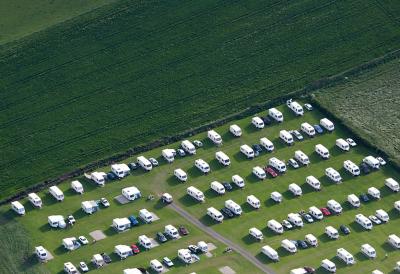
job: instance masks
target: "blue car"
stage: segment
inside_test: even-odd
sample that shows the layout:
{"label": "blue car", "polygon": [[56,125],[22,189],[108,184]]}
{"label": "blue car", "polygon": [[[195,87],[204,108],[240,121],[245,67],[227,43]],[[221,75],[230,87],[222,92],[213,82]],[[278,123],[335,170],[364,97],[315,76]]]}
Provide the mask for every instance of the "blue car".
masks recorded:
{"label": "blue car", "polygon": [[255,152],[261,153],[262,151],[262,147],[258,144],[254,144],[252,147]]}
{"label": "blue car", "polygon": [[129,216],[128,218],[132,225],[133,226],[139,225],[139,223],[137,219],[134,215]]}
{"label": "blue car", "polygon": [[316,125],[313,126],[315,130],[318,134],[322,134],[324,132],[321,126],[316,124]]}

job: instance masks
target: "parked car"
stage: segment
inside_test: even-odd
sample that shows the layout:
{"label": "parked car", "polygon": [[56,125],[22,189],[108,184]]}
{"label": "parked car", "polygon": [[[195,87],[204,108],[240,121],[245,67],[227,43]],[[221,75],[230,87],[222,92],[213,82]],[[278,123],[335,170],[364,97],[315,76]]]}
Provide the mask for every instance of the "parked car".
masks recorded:
{"label": "parked car", "polygon": [[305,109],[309,110],[310,111],[314,110],[313,109],[313,106],[311,104],[307,103],[305,104],[304,105]]}
{"label": "parked car", "polygon": [[76,222],[75,217],[74,219],[73,215],[68,215],[67,218],[67,223],[71,225],[74,225]]}
{"label": "parked car", "polygon": [[184,150],[182,149],[177,149],[177,154],[182,157],[186,156],[186,154]]}
{"label": "parked car", "polygon": [[272,122],[271,118],[267,115],[268,116],[264,116],[262,119],[265,125],[269,125],[273,123]]}
{"label": "parked car", "polygon": [[257,144],[253,144],[255,145],[252,145],[252,147],[255,153],[256,152],[261,153],[262,152],[262,148],[261,145]]}
{"label": "parked car", "polygon": [[109,207],[110,205],[110,204],[107,199],[103,197],[103,198],[100,199],[101,204],[105,207]]}
{"label": "parked car", "polygon": [[382,222],[380,219],[373,215],[371,215],[368,217],[371,221],[372,222],[377,225],[381,224]]}
{"label": "parked car", "polygon": [[193,254],[192,252],[191,257],[192,255],[192,259],[195,263],[196,262],[200,261],[200,257],[196,254]]}
{"label": "parked car", "polygon": [[289,159],[287,164],[291,166],[295,169],[299,168],[299,165],[297,161],[292,158]]}
{"label": "parked car", "polygon": [[231,210],[225,207],[221,209],[221,212],[225,217],[230,218],[234,217],[234,215]]}
{"label": "parked car", "polygon": [[386,165],[386,161],[381,157],[376,157],[376,159],[380,162],[378,163],[382,166]]}
{"label": "parked car", "polygon": [[316,124],[314,125],[313,126],[315,130],[318,134],[322,134],[324,131],[320,125]]}
{"label": "parked car", "polygon": [[168,257],[164,257],[162,261],[167,267],[171,267],[175,265],[173,263]]}
{"label": "parked car", "polygon": [[183,225],[179,226],[178,230],[181,235],[185,236],[189,234],[188,230],[183,226],[181,226]]}
{"label": "parked car", "polygon": [[297,249],[299,246],[299,244],[297,240],[290,240],[290,242],[292,242],[296,247]]}
{"label": "parked car", "polygon": [[110,257],[107,253],[101,253],[101,255],[105,263],[108,264],[112,262],[112,261]]}
{"label": "parked car", "polygon": [[308,274],[314,274],[316,272],[314,268],[307,266],[305,266],[304,269]]}
{"label": "parked car", "polygon": [[264,171],[272,177],[274,178],[278,176],[278,174],[272,167],[266,166],[264,169]]}
{"label": "parked car", "polygon": [[297,130],[292,130],[288,132],[291,133],[296,139],[300,141],[304,139],[303,135]]}
{"label": "parked car", "polygon": [[157,241],[161,242],[159,243],[164,243],[168,241],[167,237],[161,232],[158,232],[156,235]]}
{"label": "parked car", "polygon": [[110,173],[107,173],[107,179],[111,181],[116,180],[119,178],[112,172],[108,172]]}
{"label": "parked car", "polygon": [[137,169],[138,167],[138,165],[136,163],[132,162],[128,164],[129,169],[132,171]]}
{"label": "parked car", "polygon": [[351,231],[350,230],[346,225],[340,225],[340,231],[342,231],[342,233],[346,235],[350,234]]}
{"label": "parked car", "polygon": [[189,245],[188,248],[191,253],[195,254],[199,254],[201,251],[198,246],[194,245]]}
{"label": "parked car", "polygon": [[149,160],[153,167],[155,167],[159,165],[158,161],[154,158],[149,158]]}
{"label": "parked car", "polygon": [[203,143],[199,140],[194,140],[193,143],[196,147],[201,148],[199,147],[203,147]]}
{"label": "parked car", "polygon": [[363,193],[359,195],[360,200],[365,203],[368,202],[369,202],[370,199],[369,198],[367,194]]}
{"label": "parked car", "polygon": [[351,147],[354,147],[358,144],[351,138],[347,138],[346,141]]}
{"label": "parked car", "polygon": [[360,165],[360,170],[365,174],[369,174],[371,172],[370,168],[367,163],[362,162]]}
{"label": "parked car", "polygon": [[132,226],[136,226],[140,224],[139,223],[137,219],[134,215],[132,215],[128,217],[129,221],[130,221]]}
{"label": "parked car", "polygon": [[88,272],[89,270],[89,269],[85,262],[81,262],[80,261],[79,266],[83,273],[84,272]]}
{"label": "parked car", "polygon": [[303,219],[308,223],[313,223],[314,221],[314,220],[310,214],[306,213],[304,214],[302,214]]}
{"label": "parked car", "polygon": [[281,224],[282,224],[283,227],[287,230],[289,230],[293,228],[293,226],[289,221],[285,220],[283,220]]}
{"label": "parked car", "polygon": [[321,210],[321,211],[324,216],[330,216],[332,214],[328,208],[324,207],[319,209]]}
{"label": "parked car", "polygon": [[131,246],[130,246],[132,250],[133,254],[137,254],[140,253],[140,250],[136,244],[131,244]]}
{"label": "parked car", "polygon": [[232,186],[229,182],[223,182],[222,184],[224,187],[226,191],[232,191],[233,187]]}
{"label": "parked car", "polygon": [[79,236],[78,238],[80,242],[84,245],[87,245],[89,242],[85,236]]}
{"label": "parked car", "polygon": [[298,240],[297,243],[297,244],[300,248],[304,249],[308,248],[308,246],[306,242],[302,240]]}

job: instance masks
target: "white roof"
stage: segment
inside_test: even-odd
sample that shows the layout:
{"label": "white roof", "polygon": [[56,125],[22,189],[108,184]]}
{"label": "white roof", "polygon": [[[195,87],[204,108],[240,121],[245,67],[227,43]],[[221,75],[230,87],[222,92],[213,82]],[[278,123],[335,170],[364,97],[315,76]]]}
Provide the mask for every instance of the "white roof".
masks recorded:
{"label": "white roof", "polygon": [[106,173],[102,172],[93,172],[92,174],[91,172],[91,177],[98,179],[96,180],[100,179],[104,179],[104,176],[106,176]]}
{"label": "white roof", "polygon": [[71,186],[78,187],[82,187],[82,184],[77,180],[71,182]]}
{"label": "white roof", "polygon": [[140,193],[139,189],[137,187],[133,186],[129,187],[127,187],[123,189],[122,188],[122,192],[124,192],[130,195],[135,194],[136,194]]}
{"label": "white roof", "polygon": [[125,245],[116,245],[115,248],[116,252],[117,250],[121,253],[124,253],[132,251],[131,250],[131,248],[129,246]]}
{"label": "white roof", "polygon": [[130,171],[129,167],[126,164],[122,163],[120,164],[115,164],[111,165],[111,168],[116,170],[118,171],[122,171],[127,172],[125,171]]}
{"label": "white roof", "polygon": [[52,186],[48,189],[58,195],[62,195],[64,193],[56,186]]}
{"label": "white roof", "polygon": [[10,203],[16,208],[19,209],[21,209],[25,207],[18,201],[14,201]]}
{"label": "white roof", "polygon": [[262,232],[258,229],[254,227],[253,227],[249,229],[249,233],[251,230],[252,233],[257,234],[262,234]]}
{"label": "white roof", "polygon": [[81,203],[81,207],[84,208],[89,208],[98,207],[97,203],[93,200],[89,201],[84,201]]}
{"label": "white roof", "polygon": [[135,268],[131,269],[125,269],[123,270],[123,274],[142,274],[142,273],[139,269]]}
{"label": "white roof", "polygon": [[130,222],[128,218],[124,217],[125,218],[117,218],[113,219],[113,223],[119,226],[121,225],[130,224]]}
{"label": "white roof", "polygon": [[99,254],[94,254],[93,256],[93,260],[97,261],[98,262],[102,262],[103,261],[103,257]]}
{"label": "white roof", "polygon": [[239,126],[235,124],[231,125],[230,126],[230,127],[232,130],[239,131],[241,130]]}
{"label": "white roof", "polygon": [[29,198],[35,201],[41,200],[39,196],[35,193],[29,193],[28,196]]}
{"label": "white roof", "polygon": [[48,215],[48,220],[52,222],[57,222],[61,220],[64,220],[64,217],[61,215],[50,215],[49,217]]}
{"label": "white roof", "polygon": [[176,169],[175,168],[174,172],[180,175],[186,175],[186,172],[184,171],[180,168]]}

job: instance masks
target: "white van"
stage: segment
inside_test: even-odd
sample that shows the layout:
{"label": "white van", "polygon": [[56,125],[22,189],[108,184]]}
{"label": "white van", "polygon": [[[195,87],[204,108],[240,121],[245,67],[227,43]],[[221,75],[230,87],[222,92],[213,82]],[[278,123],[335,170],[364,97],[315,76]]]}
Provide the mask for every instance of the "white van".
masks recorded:
{"label": "white van", "polygon": [[272,152],[274,150],[274,146],[273,144],[268,138],[264,137],[260,139],[260,145],[264,147],[268,152]]}
{"label": "white van", "polygon": [[360,169],[355,163],[350,160],[345,160],[343,164],[344,169],[348,171],[351,175],[356,176],[360,175]]}
{"label": "white van", "polygon": [[196,149],[192,142],[189,141],[189,140],[185,140],[181,142],[181,146],[183,150],[184,150],[188,153],[192,155],[196,154]]}
{"label": "white van", "polygon": [[182,182],[186,182],[188,178],[186,172],[179,168],[174,170],[174,176],[179,180]]}
{"label": "white van", "polygon": [[334,182],[336,183],[340,183],[342,180],[342,179],[339,172],[332,168],[333,167],[328,167],[325,171],[325,175]]}
{"label": "white van", "polygon": [[207,134],[208,138],[215,144],[217,145],[221,145],[222,143],[222,139],[220,135],[221,134],[219,134],[214,130],[209,130]]}
{"label": "white van", "polygon": [[308,234],[306,235],[305,236],[305,241],[310,245],[314,247],[318,246],[318,241],[316,237],[312,234]]}
{"label": "white van", "polygon": [[225,189],[223,185],[217,181],[213,181],[212,183],[211,181],[211,189],[215,191],[216,193],[221,194],[219,195],[225,194]]}
{"label": "white van", "polygon": [[361,247],[361,252],[366,256],[369,258],[376,258],[376,251],[371,245],[367,244],[363,244]]}
{"label": "white van", "polygon": [[288,190],[289,188],[289,191],[293,193],[294,196],[300,196],[302,195],[302,191],[301,187],[294,183],[292,183],[291,185],[290,183]]}
{"label": "white van", "polygon": [[270,108],[268,112],[269,116],[278,122],[283,122],[284,119],[283,116],[282,112],[281,112],[275,108]]}
{"label": "white van", "polygon": [[152,169],[152,165],[150,161],[145,157],[144,156],[141,156],[137,157],[137,163],[146,171],[151,171]]}
{"label": "white van", "polygon": [[397,235],[393,234],[392,234],[388,236],[388,240],[387,240],[389,244],[393,246],[394,248],[399,249],[400,249],[400,239]]}
{"label": "white van", "polygon": [[240,206],[232,200],[229,200],[225,201],[225,207],[232,211],[235,215],[240,215],[242,214],[242,210]]}
{"label": "white van", "polygon": [[213,219],[218,222],[222,222],[224,218],[220,211],[214,208],[215,207],[211,207],[207,209],[207,215],[211,217]]}
{"label": "white van", "polygon": [[293,100],[291,99],[286,102],[288,107],[294,112],[294,114],[298,116],[302,116],[304,113],[304,111],[301,105],[295,101],[291,101]]}
{"label": "white van", "polygon": [[156,259],[154,259],[150,261],[150,268],[156,272],[159,273],[163,272],[164,269],[161,263]]}
{"label": "white van", "polygon": [[266,245],[262,247],[261,252],[272,260],[275,261],[279,261],[279,256],[276,250],[272,248],[268,245]]}
{"label": "white van", "polygon": [[215,157],[219,163],[225,166],[229,166],[231,162],[230,163],[230,158],[223,152],[221,151],[219,151],[215,153]]}
{"label": "white van", "polygon": [[179,237],[179,234],[177,228],[170,224],[168,225],[166,225],[164,229],[164,233],[170,237],[170,238],[175,239]]}
{"label": "white van", "polygon": [[71,188],[76,192],[79,194],[83,194],[84,190],[83,186],[82,185],[79,181],[75,180],[76,181],[72,181],[71,184]]}
{"label": "white van", "polygon": [[297,249],[294,243],[287,239],[285,239],[281,241],[281,247],[282,247],[286,250],[291,253],[296,253],[297,251]]}
{"label": "white van", "polygon": [[380,191],[376,188],[375,187],[372,187],[368,188],[367,192],[372,198],[376,199],[380,199],[381,197]]}
{"label": "white van", "polygon": [[191,252],[187,249],[179,249],[178,252],[178,258],[186,264],[188,264],[192,262],[192,257]]}
{"label": "white van", "polygon": [[285,231],[284,230],[282,224],[281,224],[277,221],[273,219],[267,222],[267,227],[276,233],[281,234]]}
{"label": "white van", "polygon": [[339,258],[348,265],[350,264],[354,264],[355,262],[355,260],[352,254],[351,254],[346,250],[344,248],[340,248],[338,249],[337,250],[337,257]]}
{"label": "white van", "polygon": [[296,150],[298,151],[295,151],[294,158],[304,165],[306,165],[310,164],[310,162],[309,158],[305,153],[300,150]]}
{"label": "white van", "polygon": [[289,213],[288,216],[287,220],[294,225],[298,227],[303,227],[304,224],[301,217],[298,213]]}
{"label": "white van", "polygon": [[311,206],[310,208],[309,206],[309,214],[313,217],[318,220],[322,220],[323,219],[323,215],[320,209],[315,206]]}
{"label": "white van", "polygon": [[347,200],[353,207],[358,208],[360,207],[360,201],[358,197],[354,194],[350,194],[349,196],[348,194]]}
{"label": "white van", "polygon": [[292,134],[290,133],[286,130],[281,130],[279,134],[279,138],[284,141],[287,145],[291,145],[295,142],[294,141]]}
{"label": "white van", "polygon": [[241,146],[240,147],[240,152],[244,154],[247,158],[254,158],[254,151],[251,147],[246,144],[245,144]]}
{"label": "white van", "polygon": [[328,272],[335,273],[336,271],[336,267],[335,263],[334,263],[331,261],[327,259],[323,259],[321,263],[321,267],[328,271]]}
{"label": "white van", "polygon": [[232,182],[237,186],[240,188],[244,188],[245,187],[245,183],[242,177],[238,175],[233,175],[232,178]]}
{"label": "white van", "polygon": [[275,201],[276,202],[281,203],[283,199],[282,194],[276,191],[275,191],[271,193],[271,199]]}
{"label": "white van", "polygon": [[375,169],[379,169],[380,165],[380,163],[375,157],[371,156],[368,156],[363,159],[363,162],[370,166],[370,167]]}
{"label": "white van", "polygon": [[395,202],[394,203],[394,208],[398,211],[400,212],[400,200]]}
{"label": "white van", "polygon": [[355,217],[355,222],[362,226],[363,228],[368,230],[372,230],[373,226],[371,220],[366,217],[365,215],[361,214],[356,214]]}
{"label": "white van", "polygon": [[339,237],[339,235],[338,230],[331,226],[327,226],[325,229],[325,233],[329,238],[334,239],[338,239]]}
{"label": "white van", "polygon": [[342,213],[342,209],[343,210],[340,204],[336,201],[332,199],[330,200],[328,200],[327,205],[328,208],[335,213],[338,214]]}
{"label": "white van", "polygon": [[90,175],[90,179],[94,181],[97,185],[102,186],[104,186],[105,182],[105,177],[107,176],[106,173],[102,172],[92,172]]}
{"label": "white van", "polygon": [[205,174],[209,173],[210,172],[210,168],[209,164],[202,159],[198,159],[196,160],[195,161],[195,167],[196,167],[202,172]]}
{"label": "white van", "polygon": [[121,179],[129,175],[130,173],[130,168],[125,164],[115,164],[111,165],[111,172],[115,174],[119,179]]}
{"label": "white van", "polygon": [[143,209],[139,210],[139,216],[144,222],[149,223],[153,222],[154,218],[153,219],[153,214],[146,209]]}
{"label": "white van", "polygon": [[42,261],[47,259],[47,253],[46,249],[42,246],[38,246],[36,247],[35,248],[35,253],[39,259],[39,260],[43,260]]}
{"label": "white van", "polygon": [[301,130],[310,137],[314,137],[315,135],[315,130],[313,126],[306,122],[305,122],[301,124]]}
{"label": "white van", "polygon": [[258,229],[254,227],[253,227],[249,229],[249,235],[250,235],[256,239],[260,241],[263,240],[263,236],[262,232]]}
{"label": "white van", "polygon": [[205,198],[203,192],[192,186],[191,186],[187,188],[187,194],[196,200],[200,202],[204,202],[205,200]]}
{"label": "white van", "polygon": [[31,203],[33,206],[41,208],[42,206],[42,201],[40,197],[35,193],[29,193],[28,195],[28,199]]}
{"label": "white van", "polygon": [[63,201],[64,199],[64,195],[62,191],[56,186],[51,186],[49,189],[49,193],[58,201]]}
{"label": "white van", "polygon": [[152,246],[152,244],[149,238],[145,235],[141,235],[138,237],[138,241],[139,245],[140,245],[146,249],[150,249]]}
{"label": "white van", "polygon": [[315,152],[319,155],[324,159],[329,159],[330,155],[329,151],[326,147],[321,144],[317,144],[315,147]]}
{"label": "white van", "polygon": [[319,180],[315,177],[311,175],[306,177],[306,183],[316,190],[318,191],[321,190],[321,184]]}
{"label": "white van", "polygon": [[385,185],[393,191],[395,192],[399,192],[400,186],[399,188],[399,183],[392,178],[389,178],[385,179]]}
{"label": "white van", "polygon": [[347,141],[342,138],[340,138],[336,140],[336,146],[343,150],[344,151],[349,151],[350,147],[350,146]]}
{"label": "white van", "polygon": [[329,132],[332,132],[334,129],[334,123],[328,119],[326,118],[322,118],[320,121],[320,125],[324,128]]}
{"label": "white van", "polygon": [[259,209],[261,205],[260,200],[253,195],[249,195],[246,200],[249,205],[256,209]]}
{"label": "white van", "polygon": [[176,150],[174,149],[163,149],[162,152],[162,156],[168,163],[172,163],[174,160],[174,158],[176,154]]}
{"label": "white van", "polygon": [[286,171],[287,169],[285,163],[277,158],[275,157],[273,157],[269,159],[268,164],[279,171],[281,173],[287,172]]}
{"label": "white van", "polygon": [[11,201],[11,206],[12,210],[16,212],[17,214],[21,215],[25,215],[25,209],[23,205],[18,201],[13,201],[12,203]]}
{"label": "white van", "polygon": [[252,124],[258,129],[262,129],[264,128],[264,124],[263,120],[259,117],[253,117],[251,121]]}
{"label": "white van", "polygon": [[230,126],[229,131],[236,137],[240,137],[242,135],[242,131],[240,127],[238,125],[234,124]]}
{"label": "white van", "polygon": [[253,167],[252,172],[256,177],[262,180],[264,180],[266,178],[266,174],[264,170],[259,166],[255,166],[257,167]]}
{"label": "white van", "polygon": [[388,214],[385,210],[381,209],[378,209],[377,211],[376,209],[375,216],[378,218],[383,222],[389,222],[390,219]]}
{"label": "white van", "polygon": [[77,268],[70,262],[66,262],[65,264],[64,262],[64,272],[70,274],[77,274],[78,272]]}

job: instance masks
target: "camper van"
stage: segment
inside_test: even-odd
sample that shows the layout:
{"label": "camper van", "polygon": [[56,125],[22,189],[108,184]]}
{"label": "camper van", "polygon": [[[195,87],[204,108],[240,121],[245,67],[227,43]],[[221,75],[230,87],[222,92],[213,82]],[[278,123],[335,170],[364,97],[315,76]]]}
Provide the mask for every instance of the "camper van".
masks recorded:
{"label": "camper van", "polygon": [[217,145],[221,145],[222,143],[222,139],[220,135],[221,134],[219,134],[214,130],[209,130],[207,134],[208,138],[215,144]]}
{"label": "camper van", "polygon": [[146,249],[150,249],[152,246],[152,244],[149,238],[145,235],[140,235],[138,238],[138,242],[142,247]]}
{"label": "camper van", "polygon": [[337,248],[337,257],[339,258],[348,265],[350,264],[354,264],[355,262],[353,255],[348,252],[348,251],[343,248],[339,248],[338,250]]}
{"label": "camper van", "polygon": [[253,195],[249,195],[246,200],[249,205],[256,209],[259,209],[261,205],[260,200]]}
{"label": "camper van", "polygon": [[83,194],[84,190],[82,185],[79,181],[75,180],[76,181],[72,181],[71,184],[71,188],[76,192],[79,194]]}
{"label": "camper van", "polygon": [[314,218],[318,220],[322,220],[323,219],[323,215],[320,209],[315,206],[311,206],[310,208],[309,206],[309,214]]}
{"label": "camper van", "polygon": [[90,176],[91,180],[93,180],[96,184],[100,186],[104,186],[105,182],[106,173],[102,172],[92,172]]}
{"label": "camper van", "polygon": [[215,153],[215,157],[219,163],[225,166],[229,166],[230,164],[230,159],[224,152],[220,151],[219,151]]}
{"label": "camper van", "polygon": [[230,126],[229,131],[236,137],[240,137],[242,135],[242,131],[240,127],[238,125],[234,124]]}
{"label": "camper van", "polygon": [[82,201],[81,203],[81,207],[84,212],[88,214],[92,214],[98,211],[99,209],[99,205],[93,200],[89,201]]}
{"label": "camper van", "polygon": [[42,261],[47,259],[47,252],[43,246],[38,246],[36,247],[35,248],[35,253],[39,259],[40,260]]}
{"label": "camper van", "polygon": [[298,151],[295,151],[294,157],[296,160],[304,165],[306,165],[310,164],[310,162],[309,158],[305,153],[300,150],[296,150]]}
{"label": "camper van", "polygon": [[356,216],[355,214],[355,222],[356,222],[360,225],[365,229],[370,230],[372,230],[373,226],[371,221],[365,215],[361,214],[357,214]]}
{"label": "camper van", "polygon": [[330,155],[329,151],[326,147],[321,144],[317,144],[315,147],[315,152],[319,155],[324,159],[329,159]]}
{"label": "camper van", "polygon": [[301,124],[301,130],[310,137],[314,137],[315,135],[315,130],[313,126],[306,122],[305,122]]}
{"label": "camper van", "polygon": [[91,261],[97,268],[104,266],[105,264],[103,257],[99,254],[94,254]]}
{"label": "camper van", "polygon": [[143,209],[139,210],[139,217],[146,223],[152,223],[154,220],[153,214],[146,209]]}
{"label": "camper van", "polygon": [[176,154],[176,150],[174,149],[163,149],[162,152],[162,156],[168,163],[172,163],[174,160],[174,158]]}
{"label": "camper van", "polygon": [[400,212],[400,200],[395,202],[394,203],[394,208],[398,211]]}
{"label": "camper van", "polygon": [[133,186],[129,187],[127,187],[122,189],[122,191],[121,191],[123,196],[130,201],[133,201],[137,199],[141,198],[141,193],[137,187]]}
{"label": "camper van", "polygon": [[340,138],[336,140],[336,146],[343,150],[344,151],[349,151],[350,147],[348,143],[348,142],[341,138]]}
{"label": "camper van", "polygon": [[315,177],[311,175],[306,177],[306,183],[316,190],[318,191],[321,190],[321,184],[319,180]]}
{"label": "camper van", "polygon": [[272,142],[268,139],[265,137],[264,137],[260,139],[260,145],[265,148],[266,151],[271,152],[274,150],[274,146]]}
{"label": "camper van", "polygon": [[172,225],[170,224],[165,226],[164,233],[169,236],[169,237],[173,239],[177,239],[179,236],[178,230]]}
{"label": "camper van", "polygon": [[56,186],[51,186],[49,189],[49,193],[58,201],[63,201],[64,199],[64,195],[62,191]]}
{"label": "camper van", "polygon": [[356,208],[360,207],[360,201],[358,197],[354,194],[350,194],[349,196],[348,194],[347,200],[352,206]]}
{"label": "camper van", "polygon": [[271,199],[275,201],[276,202],[281,203],[283,199],[282,194],[276,191],[275,191],[271,193]]}
{"label": "camper van", "polygon": [[400,186],[399,188],[399,183],[392,178],[389,178],[385,179],[385,185],[389,188],[394,192],[399,192]]}
{"label": "camper van", "polygon": [[264,170],[259,166],[255,166],[257,167],[253,167],[252,173],[259,179],[264,180],[266,178],[266,174]]}
{"label": "camper van", "polygon": [[298,227],[303,227],[304,224],[303,223],[301,216],[297,213],[289,213],[288,216],[287,220],[294,225]]}
{"label": "camper van", "polygon": [[330,200],[328,200],[327,205],[328,208],[333,212],[337,214],[341,214],[343,209],[342,208],[340,204],[336,201],[332,199]]}
{"label": "camper van", "polygon": [[390,219],[388,213],[382,209],[378,209],[377,211],[376,209],[375,216],[378,218],[383,222],[389,222]]}
{"label": "camper van", "polygon": [[249,146],[245,144],[241,146],[240,147],[240,152],[244,154],[247,158],[252,158],[250,159],[254,158],[254,150]]}
{"label": "camper van", "polygon": [[260,241],[263,240],[263,236],[262,232],[258,229],[254,227],[253,227],[249,229],[249,235],[255,238],[255,239]]}
{"label": "camper van", "polygon": [[268,245],[264,245],[266,246],[263,246],[261,252],[272,260],[275,261],[279,261],[279,256],[276,250],[272,248]]}
{"label": "camper van", "polygon": [[182,140],[181,146],[183,149],[184,150],[188,153],[192,155],[196,154],[196,150],[194,145],[193,144],[193,143],[188,140],[184,140],[183,142]]}
{"label": "camper van", "polygon": [[150,161],[146,158],[144,156],[141,156],[137,157],[137,163],[146,171],[151,171],[152,169],[152,165]]}
{"label": "camper van", "polygon": [[279,138],[283,141],[288,145],[292,145],[294,142],[294,140],[292,134],[290,133],[286,130],[281,130],[279,134]]}
{"label": "camper van", "polygon": [[202,159],[197,159],[196,161],[195,159],[195,164],[194,164],[196,168],[197,168],[202,172],[205,174],[209,173],[210,172],[210,168],[209,164]]}
{"label": "camper van", "polygon": [[340,183],[342,179],[339,172],[334,169],[331,167],[330,167],[325,170],[325,175],[334,182],[336,183]]}
{"label": "camper van", "polygon": [[316,237],[312,234],[308,234],[306,235],[305,236],[305,241],[310,245],[314,247],[318,246],[318,241]]}
{"label": "camper van", "polygon": [[162,264],[156,259],[154,259],[150,261],[150,268],[154,271],[158,273],[164,272],[163,271],[164,269]]}
{"label": "camper van", "polygon": [[242,214],[242,210],[240,206],[232,200],[229,200],[225,201],[225,207],[232,211],[235,215],[240,215]]}
{"label": "camper van", "polygon": [[270,108],[268,112],[269,116],[278,122],[283,122],[284,118],[282,112],[281,112],[275,108]]}
{"label": "camper van", "polygon": [[400,239],[397,235],[393,234],[392,234],[388,236],[388,240],[387,240],[390,245],[397,249],[400,249]]}
{"label": "camper van", "polygon": [[237,186],[240,188],[244,188],[245,187],[245,183],[242,177],[238,175],[233,175],[232,178],[232,182]]}
{"label": "camper van", "polygon": [[339,237],[339,235],[338,230],[331,226],[327,226],[325,229],[325,233],[329,238],[334,239],[338,239]]}
{"label": "camper van", "polygon": [[286,250],[291,253],[296,253],[297,251],[296,245],[291,241],[287,239],[285,239],[281,241],[281,247],[282,247]]}
{"label": "camper van", "polygon": [[203,192],[192,186],[191,186],[187,188],[187,194],[196,200],[200,202],[204,202],[205,200],[205,198]]}
{"label": "camper van", "polygon": [[356,176],[360,175],[360,168],[354,163],[350,160],[345,160],[343,164],[344,169],[348,171],[351,175]]}
{"label": "camper van", "polygon": [[277,221],[273,219],[267,222],[267,227],[276,233],[281,234],[285,231],[284,230],[282,224]]}
{"label": "camper van", "polygon": [[76,267],[70,262],[66,262],[65,264],[64,262],[64,272],[70,274],[75,274],[79,273]]}
{"label": "camper van", "polygon": [[114,249],[114,253],[118,255],[121,259],[124,259],[133,254],[132,249],[127,245],[116,245]]}
{"label": "camper van", "polygon": [[368,188],[367,192],[372,198],[376,199],[380,199],[381,197],[380,191],[376,188],[375,187],[372,187]]}
{"label": "camper van", "polygon": [[129,219],[124,217],[125,218],[117,218],[113,219],[112,226],[117,232],[121,232],[126,230],[130,228],[131,228],[131,223]]}
{"label": "camper van", "polygon": [[221,195],[225,194],[225,189],[223,185],[217,181],[213,181],[212,183],[211,181],[211,189],[215,191],[217,194]]}
{"label": "camper van", "polygon": [[213,207],[211,207],[207,209],[207,215],[211,217],[214,220],[218,222],[222,222],[224,218],[221,212]]}
{"label": "camper van", "polygon": [[199,241],[197,244],[198,248],[204,253],[206,253],[210,250],[208,250],[208,246],[206,242],[204,241]]}
{"label": "camper van", "polygon": [[327,259],[323,259],[321,263],[321,267],[328,271],[328,272],[335,273],[336,271],[336,267],[335,263],[334,263],[331,261]]}
{"label": "camper van", "polygon": [[12,203],[11,201],[11,206],[12,210],[16,212],[17,214],[21,215],[25,215],[25,209],[23,205],[18,201],[13,201]]}
{"label": "camper van", "polygon": [[361,247],[361,252],[366,256],[369,258],[376,258],[376,251],[371,245],[367,244],[363,244]]}
{"label": "camper van", "polygon": [[130,170],[128,166],[125,164],[115,164],[111,165],[111,171],[120,179],[125,177],[129,175],[130,174]]}
{"label": "camper van", "polygon": [[258,129],[262,129],[264,128],[264,124],[263,120],[259,117],[253,117],[251,121],[252,124]]}
{"label": "camper van", "polygon": [[40,197],[35,193],[29,193],[28,195],[28,199],[34,207],[36,207],[41,208],[42,206],[42,201]]}
{"label": "camper van", "polygon": [[48,222],[51,227],[56,228],[60,228],[62,229],[66,227],[65,218],[61,215],[50,215],[52,216],[48,216]]}
{"label": "camper van", "polygon": [[288,190],[289,188],[289,191],[293,193],[294,196],[300,196],[302,195],[302,191],[301,187],[294,183],[292,183],[291,185],[290,183]]}
{"label": "camper van", "polygon": [[326,118],[322,118],[320,121],[320,125],[324,128],[329,132],[332,132],[334,129],[334,123],[328,119]]}
{"label": "camper van", "polygon": [[368,156],[363,159],[363,162],[370,166],[370,167],[375,169],[379,169],[380,165],[379,161],[374,157],[372,156]]}
{"label": "camper van", "polygon": [[268,164],[277,170],[281,173],[287,172],[286,171],[287,169],[285,163],[277,158],[275,157],[273,157],[269,159]]}
{"label": "camper van", "polygon": [[288,107],[293,111],[295,115],[300,116],[302,116],[304,113],[304,111],[301,105],[295,101],[291,101],[293,100],[291,99],[286,102]]}
{"label": "camper van", "polygon": [[174,170],[174,176],[179,180],[182,182],[186,182],[188,178],[186,172],[179,168]]}
{"label": "camper van", "polygon": [[188,264],[192,263],[192,257],[191,252],[187,249],[179,249],[178,252],[178,258],[183,262],[186,264]]}

